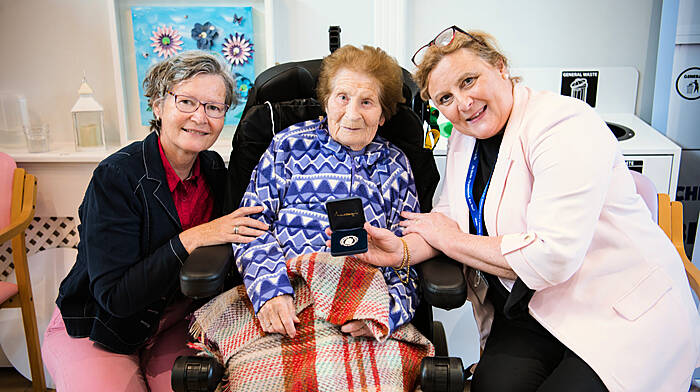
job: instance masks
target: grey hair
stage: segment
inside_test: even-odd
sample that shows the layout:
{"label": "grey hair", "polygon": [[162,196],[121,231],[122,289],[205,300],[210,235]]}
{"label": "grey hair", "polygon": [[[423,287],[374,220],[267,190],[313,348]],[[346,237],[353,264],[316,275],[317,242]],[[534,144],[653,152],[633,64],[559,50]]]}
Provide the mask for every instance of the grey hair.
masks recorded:
{"label": "grey hair", "polygon": [[[222,76],[226,91],[225,103],[230,107],[235,106],[238,100],[236,89],[236,83],[220,55],[198,50],[189,50],[178,54],[153,65],[149,69],[143,83],[144,94],[148,99],[148,104],[152,111],[154,105],[158,105],[168,92],[178,84],[200,74],[209,74]],[[151,131],[160,131],[162,120],[155,118],[155,112],[150,124]]]}

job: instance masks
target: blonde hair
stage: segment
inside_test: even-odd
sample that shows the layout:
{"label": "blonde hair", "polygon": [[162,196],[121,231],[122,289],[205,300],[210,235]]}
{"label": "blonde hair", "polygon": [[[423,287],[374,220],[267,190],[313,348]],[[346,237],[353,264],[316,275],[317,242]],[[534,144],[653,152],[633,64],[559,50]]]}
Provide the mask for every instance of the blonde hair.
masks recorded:
{"label": "blonde hair", "polygon": [[382,113],[387,120],[396,113],[398,104],[405,101],[403,94],[403,76],[402,71],[396,60],[381,49],[365,45],[362,49],[349,45],[345,45],[323,59],[317,87],[317,95],[324,111],[333,88],[333,79],[341,69],[345,69],[366,74],[372,77],[378,82],[380,92],[379,97]]}
{"label": "blonde hair", "polygon": [[[439,47],[435,45],[430,46],[414,74],[414,78],[419,86],[421,98],[427,101],[430,97],[428,92],[429,86],[428,78],[430,74],[440,61],[444,57],[461,49],[466,49],[482,59],[495,68],[509,67],[508,59],[503,55],[498,46],[494,37],[487,33],[479,31],[467,31],[472,37],[455,30],[455,36],[451,43],[445,46]],[[520,77],[509,77],[512,81],[516,82],[520,81]]]}
{"label": "blonde hair", "polygon": [[[198,50],[189,50],[178,54],[153,65],[149,69],[143,83],[144,94],[148,99],[149,108],[153,110],[154,105],[159,104],[166,94],[178,84],[200,74],[210,74],[220,76],[223,80],[226,92],[225,104],[231,107],[237,104],[236,83],[220,55]],[[150,131],[161,131],[161,120],[156,118],[154,112],[154,118],[150,122]]]}

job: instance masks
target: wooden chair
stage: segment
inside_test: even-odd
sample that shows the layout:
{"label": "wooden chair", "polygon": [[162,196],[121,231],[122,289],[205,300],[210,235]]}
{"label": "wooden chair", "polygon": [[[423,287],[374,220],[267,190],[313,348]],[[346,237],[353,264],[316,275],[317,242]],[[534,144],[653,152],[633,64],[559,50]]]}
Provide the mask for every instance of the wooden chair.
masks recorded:
{"label": "wooden chair", "polygon": [[[25,241],[25,231],[34,217],[37,192],[37,184],[35,176],[26,173],[24,169],[10,167],[5,164],[0,172],[0,177],[5,176],[11,169],[11,199],[9,205],[0,206],[0,209],[10,209],[9,226],[0,227],[0,245],[11,240],[12,253],[16,276],[17,284],[6,282],[0,282],[0,308],[21,308],[32,378],[33,391],[46,391],[46,386],[36,316],[29,274]],[[0,159],[6,163],[8,156],[0,153]],[[4,226],[1,221],[0,226]]]}

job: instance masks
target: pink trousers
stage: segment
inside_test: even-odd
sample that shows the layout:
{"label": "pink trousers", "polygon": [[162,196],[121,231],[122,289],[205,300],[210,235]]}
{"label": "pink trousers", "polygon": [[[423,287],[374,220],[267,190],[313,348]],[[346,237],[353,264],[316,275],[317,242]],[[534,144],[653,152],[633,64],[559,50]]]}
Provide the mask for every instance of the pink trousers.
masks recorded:
{"label": "pink trousers", "polygon": [[57,392],[106,391],[172,391],[170,381],[172,367],[176,358],[181,355],[194,355],[196,351],[185,346],[188,336],[187,330],[189,322],[185,319],[186,311],[190,301],[186,300],[169,307],[160,323],[158,331],[137,353],[130,355],[115,354],[102,348],[86,338],[74,338],[69,336],[58,308],[54,312],[45,334],[42,346],[42,356],[47,369],[56,385]]}

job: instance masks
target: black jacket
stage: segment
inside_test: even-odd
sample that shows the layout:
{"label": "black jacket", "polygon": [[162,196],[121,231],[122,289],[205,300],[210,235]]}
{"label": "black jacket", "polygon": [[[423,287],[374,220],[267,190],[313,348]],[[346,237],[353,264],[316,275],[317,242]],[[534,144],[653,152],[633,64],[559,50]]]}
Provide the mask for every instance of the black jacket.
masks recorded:
{"label": "black jacket", "polygon": [[[166,307],[179,293],[178,277],[181,266],[188,254],[177,235],[183,230],[169,189],[159,151],[157,133],[151,133],[142,141],[133,143],[103,160],[95,170],[78,212],[80,220],[78,254],[75,265],[61,284],[57,301],[69,335],[75,337],[87,337],[116,353],[129,354],[134,352],[156,332],[161,317]],[[213,218],[220,215],[226,169],[222,159],[216,152],[206,151],[199,154],[201,169],[215,201]]]}

